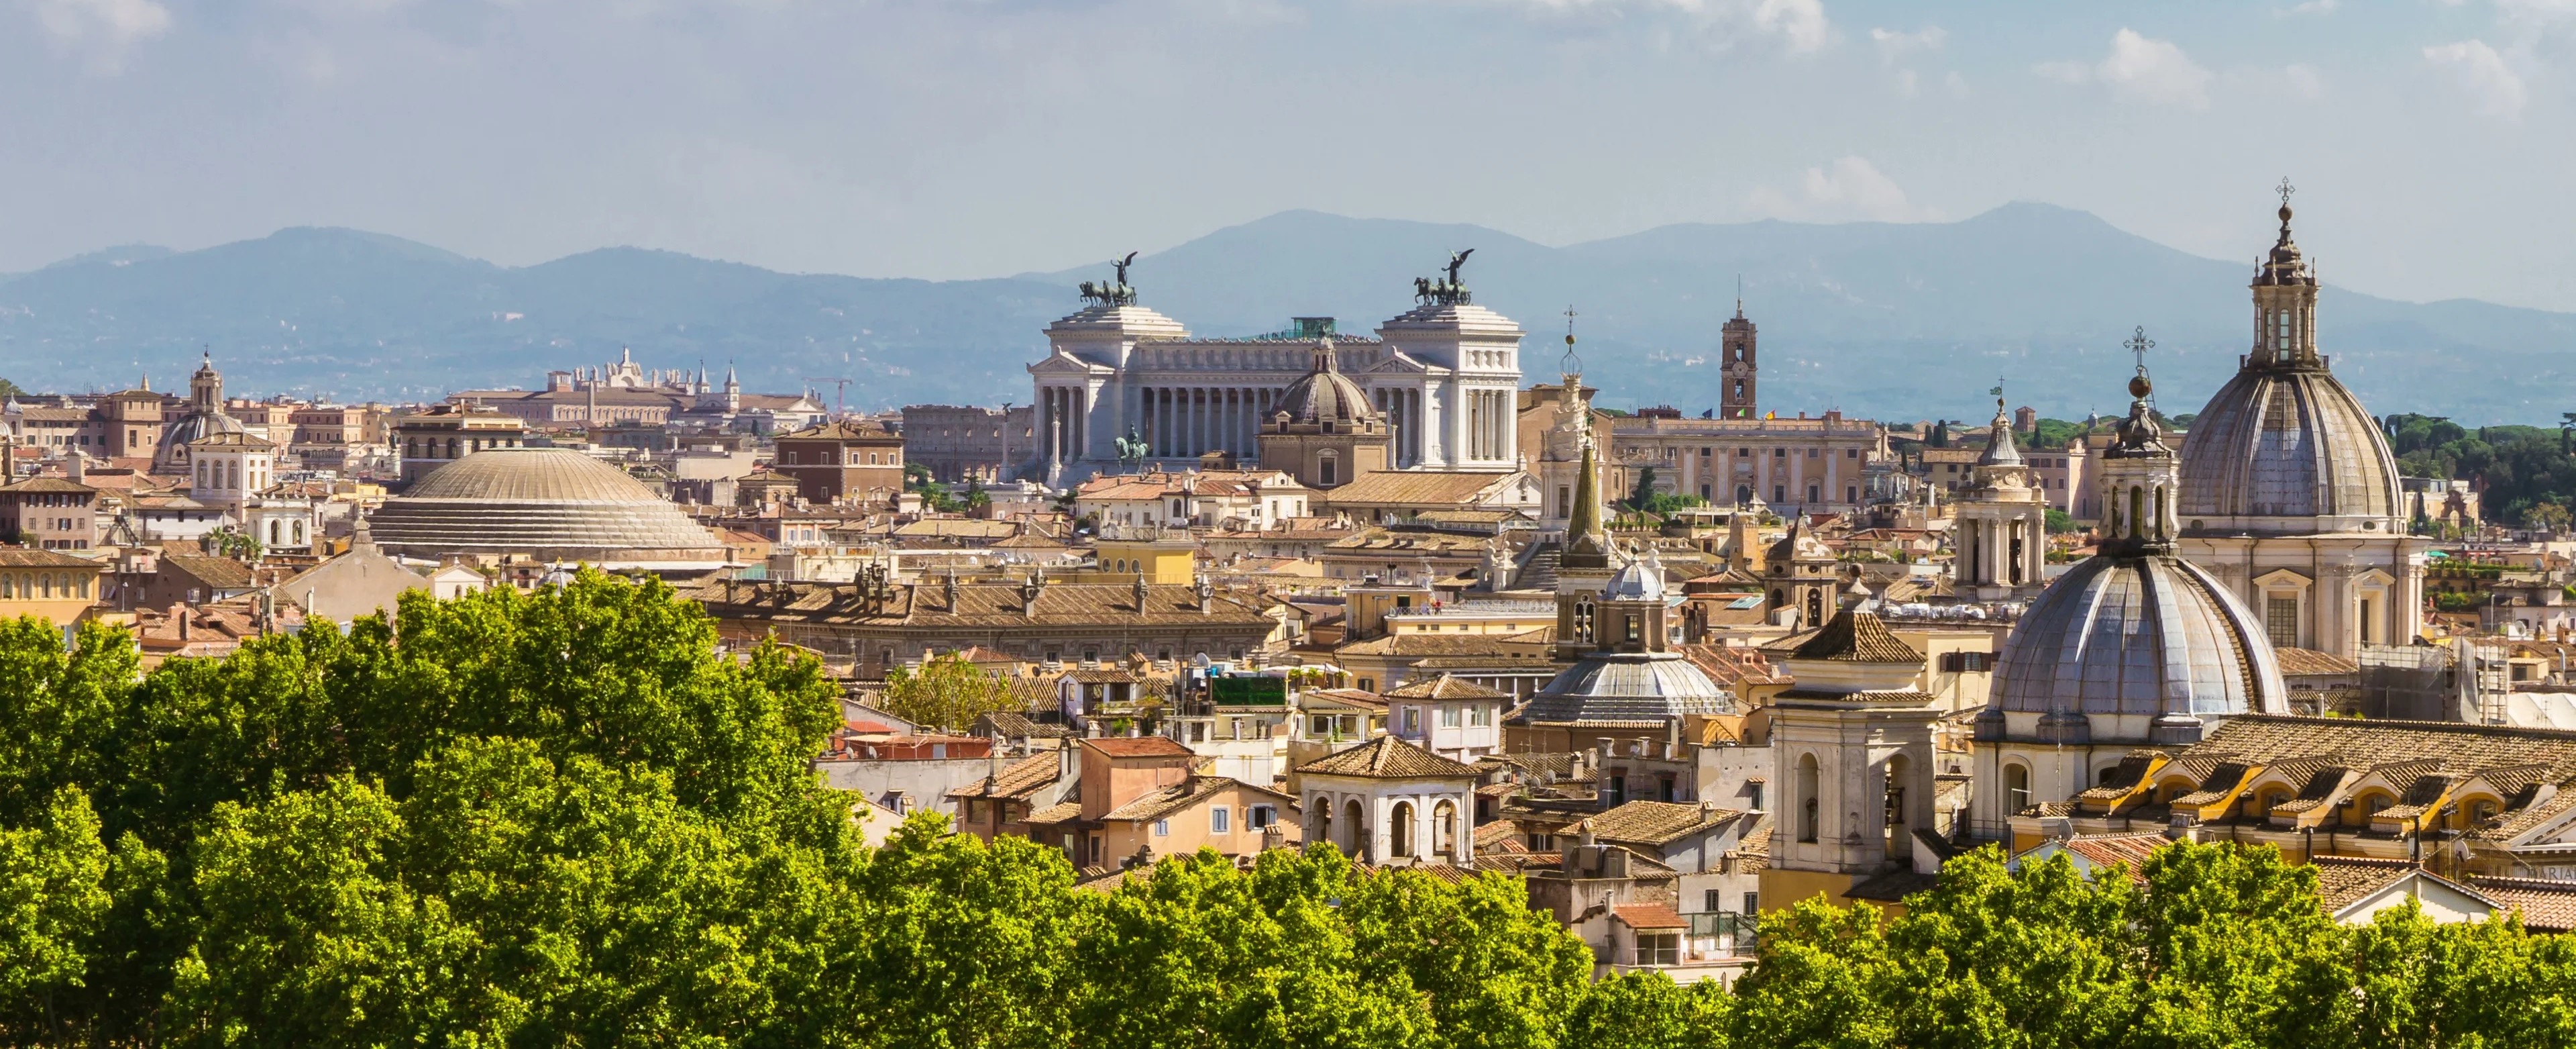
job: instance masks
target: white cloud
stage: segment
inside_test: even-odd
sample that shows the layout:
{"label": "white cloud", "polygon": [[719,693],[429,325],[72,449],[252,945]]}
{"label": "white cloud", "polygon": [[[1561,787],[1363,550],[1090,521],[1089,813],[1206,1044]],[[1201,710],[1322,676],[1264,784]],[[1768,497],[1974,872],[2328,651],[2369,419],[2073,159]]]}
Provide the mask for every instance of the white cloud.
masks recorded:
{"label": "white cloud", "polygon": [[2300,14],[2327,14],[2339,9],[2340,0],[2305,0],[2289,8],[2288,13],[2295,15]]}
{"label": "white cloud", "polygon": [[1778,40],[1790,54],[1814,53],[1834,43],[1838,36],[1821,0],[1502,0],[1516,6],[1563,12],[1586,10],[1614,11],[1625,9],[1659,10],[1681,14],[1697,22],[1701,30],[1722,46],[1732,43],[1736,34],[1746,32]]}
{"label": "white cloud", "polygon": [[1912,52],[1940,50],[1946,42],[1946,31],[1938,26],[1927,25],[1921,29],[1910,32],[1895,31],[1882,27],[1871,28],[1870,35],[1883,59],[1893,62]]}
{"label": "white cloud", "polygon": [[153,0],[31,0],[30,6],[41,25],[55,38],[69,42],[103,38],[115,43],[124,43],[166,31],[171,21],[168,9]]}
{"label": "white cloud", "polygon": [[2284,75],[2293,91],[2303,98],[2314,100],[2322,97],[2324,93],[2324,85],[2321,77],[2313,67],[2303,64],[2291,64],[2284,69]]}
{"label": "white cloud", "polygon": [[2509,120],[2519,119],[2527,99],[2527,92],[2523,82],[2494,48],[2478,39],[2424,48],[2425,58],[2436,66],[2448,69],[2474,101],[2480,114]]}
{"label": "white cloud", "polygon": [[1936,212],[1914,206],[1902,188],[1863,157],[1845,156],[1824,167],[1807,169],[1794,194],[1770,187],[1756,188],[1747,202],[1753,212],[1764,217],[1800,220],[1865,220],[1891,222],[1924,221],[1939,218]]}
{"label": "white cloud", "polygon": [[1820,49],[1833,41],[1833,28],[1825,13],[1821,0],[1760,0],[1752,15],[1754,25],[1760,30],[1781,37],[1792,53],[1809,53]]}
{"label": "white cloud", "polygon": [[2071,84],[2098,82],[2109,88],[2116,96],[2139,102],[2180,105],[2198,109],[2209,106],[2208,87],[2215,75],[2195,62],[2171,41],[2150,38],[2124,27],[2114,34],[2109,54],[2098,63],[2059,61],[2041,63],[2033,69],[2039,76]]}
{"label": "white cloud", "polygon": [[155,0],[22,0],[23,4],[58,47],[88,52],[92,68],[109,73],[121,68],[123,51],[131,44],[169,30],[172,21],[169,9]]}

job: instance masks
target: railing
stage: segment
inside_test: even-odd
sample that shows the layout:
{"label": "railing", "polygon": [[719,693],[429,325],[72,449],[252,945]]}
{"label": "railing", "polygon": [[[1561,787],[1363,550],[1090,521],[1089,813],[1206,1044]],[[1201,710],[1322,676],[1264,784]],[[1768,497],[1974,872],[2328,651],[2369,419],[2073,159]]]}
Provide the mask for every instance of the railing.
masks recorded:
{"label": "railing", "polygon": [[1717,953],[1737,955],[1750,955],[1757,952],[1759,943],[1759,916],[1729,912],[1702,912],[1683,915],[1688,923],[1688,938],[1693,941],[1717,939],[1726,946]]}

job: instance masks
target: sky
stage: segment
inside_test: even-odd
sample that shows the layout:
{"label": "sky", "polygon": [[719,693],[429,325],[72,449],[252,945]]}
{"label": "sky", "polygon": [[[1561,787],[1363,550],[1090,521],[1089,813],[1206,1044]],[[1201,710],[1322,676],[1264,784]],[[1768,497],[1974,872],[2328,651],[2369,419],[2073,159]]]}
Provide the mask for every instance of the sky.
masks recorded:
{"label": "sky", "polygon": [[356,226],[515,266],[613,244],[661,248],[792,271],[957,279],[1056,269],[1175,243],[1285,209],[1485,225],[1549,244],[1569,244],[1677,222],[1958,220],[2015,199],[2077,207],[2148,238],[2210,257],[2252,259],[2269,241],[2276,183],[2295,185],[2301,241],[2331,283],[2404,300],[2455,298],[2576,311],[2575,0],[2292,0],[2139,4],[1867,3],[1850,0],[142,0],[0,0],[0,273],[116,244],[204,247],[299,225]]}

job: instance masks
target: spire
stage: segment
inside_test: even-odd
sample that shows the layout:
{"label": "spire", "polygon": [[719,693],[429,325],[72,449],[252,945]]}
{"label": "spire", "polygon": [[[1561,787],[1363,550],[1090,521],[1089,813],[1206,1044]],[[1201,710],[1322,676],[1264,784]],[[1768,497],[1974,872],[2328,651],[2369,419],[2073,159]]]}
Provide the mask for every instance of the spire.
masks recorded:
{"label": "spire", "polygon": [[1569,543],[1559,563],[1566,568],[1608,569],[1609,565],[1609,545],[1603,522],[1598,488],[1596,455],[1592,432],[1587,420],[1579,438],[1580,456],[1568,528]]}

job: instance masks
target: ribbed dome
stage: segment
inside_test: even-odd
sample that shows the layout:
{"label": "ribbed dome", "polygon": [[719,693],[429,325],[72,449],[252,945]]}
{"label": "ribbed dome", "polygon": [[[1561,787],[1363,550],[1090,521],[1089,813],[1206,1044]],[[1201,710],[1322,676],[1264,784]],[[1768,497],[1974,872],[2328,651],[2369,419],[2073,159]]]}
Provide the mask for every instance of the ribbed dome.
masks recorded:
{"label": "ribbed dome", "polygon": [[393,552],[426,557],[520,554],[547,560],[718,564],[727,559],[722,543],[669,502],[613,466],[566,448],[499,448],[475,452],[435,470],[385,506],[370,520],[377,544]]}
{"label": "ribbed dome", "polygon": [[1518,715],[1523,721],[1539,723],[1610,725],[1660,724],[1687,715],[1723,715],[1737,712],[1732,695],[1682,655],[1666,652],[1649,653],[1591,653],[1550,681]]}
{"label": "ribbed dome", "polygon": [[164,429],[161,440],[155,451],[155,465],[164,466],[185,462],[184,446],[208,436],[245,433],[245,427],[239,420],[220,412],[192,412]]}
{"label": "ribbed dome", "polygon": [[1989,710],[2019,713],[2215,716],[2244,713],[2287,713],[2286,690],[2275,654],[2255,617],[2206,572],[2184,559],[2158,554],[2132,557],[2098,555],[2079,564],[2048,586],[2024,613],[2005,642],[1993,683]]}
{"label": "ribbed dome", "polygon": [[[2345,531],[2361,529],[2364,518],[2393,522],[2401,505],[2396,464],[2376,421],[2323,364],[2249,362],[2194,418],[2184,441],[2178,508],[2186,532]],[[2224,521],[2233,518],[2341,518],[2327,521]]]}
{"label": "ribbed dome", "polygon": [[1276,404],[1273,415],[1285,413],[1291,426],[1309,426],[1331,423],[1339,426],[1376,421],[1377,416],[1365,391],[1356,383],[1339,373],[1332,341],[1326,337],[1317,341],[1315,368],[1289,385]]}

